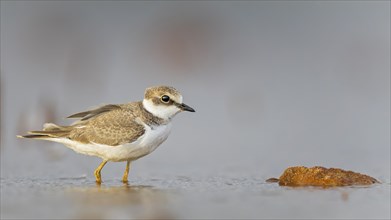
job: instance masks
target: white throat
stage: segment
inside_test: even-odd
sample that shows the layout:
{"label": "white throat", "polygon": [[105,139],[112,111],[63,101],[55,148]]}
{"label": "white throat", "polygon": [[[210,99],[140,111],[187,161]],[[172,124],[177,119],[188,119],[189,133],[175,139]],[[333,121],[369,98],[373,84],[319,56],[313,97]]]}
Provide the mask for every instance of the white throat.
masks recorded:
{"label": "white throat", "polygon": [[144,99],[142,103],[143,103],[144,108],[149,112],[155,116],[167,121],[167,120],[171,120],[176,114],[180,112],[180,109],[173,105],[172,106],[158,105],[154,104],[151,100],[148,100]]}

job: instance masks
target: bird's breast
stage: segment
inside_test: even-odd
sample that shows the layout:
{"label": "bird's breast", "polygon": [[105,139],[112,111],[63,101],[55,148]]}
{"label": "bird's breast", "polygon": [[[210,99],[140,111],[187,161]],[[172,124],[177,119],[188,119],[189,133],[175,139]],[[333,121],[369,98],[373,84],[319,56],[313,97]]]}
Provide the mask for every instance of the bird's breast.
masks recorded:
{"label": "bird's breast", "polygon": [[152,127],[145,125],[145,132],[144,134],[139,141],[140,146],[147,149],[146,150],[150,152],[149,153],[153,151],[162,143],[167,139],[170,133],[171,129],[171,123],[169,123],[169,124]]}

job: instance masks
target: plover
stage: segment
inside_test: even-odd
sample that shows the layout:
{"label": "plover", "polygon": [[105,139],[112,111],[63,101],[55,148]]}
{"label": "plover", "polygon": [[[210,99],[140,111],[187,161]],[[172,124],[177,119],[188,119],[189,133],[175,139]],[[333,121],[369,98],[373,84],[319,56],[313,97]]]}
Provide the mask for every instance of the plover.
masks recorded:
{"label": "plover", "polygon": [[182,102],[183,99],[181,93],[173,87],[161,86],[146,88],[143,101],[133,102],[122,104],[111,104],[87,111],[74,114],[67,118],[78,118],[80,119],[69,126],[62,126],[51,123],[45,123],[42,131],[31,131],[26,135],[17,137],[45,140],[61,143],[78,153],[99,157],[103,160],[94,173],[97,183],[101,183],[101,170],[108,161],[117,162],[126,161],[126,168],[121,181],[127,182],[129,170],[131,162],[147,155],[152,152],[167,139],[171,129],[171,122],[173,117],[179,112],[184,111],[195,112],[195,110]]}

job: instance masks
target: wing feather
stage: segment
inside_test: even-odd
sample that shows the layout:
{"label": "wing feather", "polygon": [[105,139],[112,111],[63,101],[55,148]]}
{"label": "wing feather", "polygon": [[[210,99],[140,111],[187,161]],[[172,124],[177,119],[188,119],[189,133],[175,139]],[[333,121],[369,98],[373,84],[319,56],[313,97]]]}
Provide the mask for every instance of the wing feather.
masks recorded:
{"label": "wing feather", "polygon": [[127,108],[122,108],[119,106],[109,111],[102,112],[97,115],[91,116],[89,120],[76,124],[71,132],[69,137],[74,140],[79,141],[85,143],[95,143],[108,145],[112,146],[116,146],[122,144],[134,142],[137,139],[144,134],[145,130],[143,125],[138,123],[134,114],[137,110],[136,105],[134,105]]}
{"label": "wing feather", "polygon": [[66,118],[81,118],[81,121],[84,121],[97,116],[103,113],[111,111],[116,109],[120,109],[121,108],[119,105],[109,104],[110,105],[105,105],[98,108],[82,112],[77,113],[69,116]]}

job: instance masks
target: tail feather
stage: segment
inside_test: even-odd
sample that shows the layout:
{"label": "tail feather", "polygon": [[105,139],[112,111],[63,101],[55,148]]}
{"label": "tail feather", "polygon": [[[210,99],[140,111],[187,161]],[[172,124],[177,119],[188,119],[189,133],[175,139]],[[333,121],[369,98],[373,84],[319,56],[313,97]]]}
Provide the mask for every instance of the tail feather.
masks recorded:
{"label": "tail feather", "polygon": [[62,130],[63,127],[55,124],[53,123],[45,123],[43,126],[43,131],[56,130]]}
{"label": "tail feather", "polygon": [[42,131],[29,131],[28,134],[35,135],[44,135],[50,137],[67,137],[70,133],[70,131],[55,130],[49,131],[45,131],[46,130]]}
{"label": "tail feather", "polygon": [[16,137],[23,138],[42,139],[58,138],[67,137],[69,136],[72,129],[72,127],[70,126],[60,126],[50,123],[46,123],[44,126],[43,130],[39,131],[30,131],[29,130],[28,135],[18,136]]}
{"label": "tail feather", "polygon": [[20,138],[24,138],[37,139],[45,139],[50,138],[50,136],[44,135],[22,135],[24,136],[19,135],[16,137]]}

